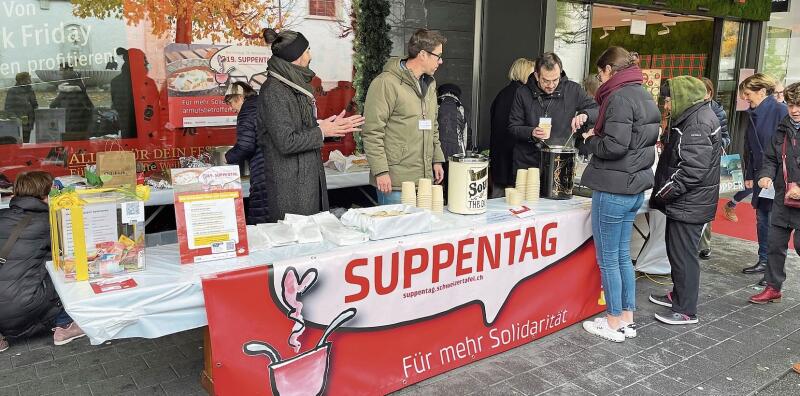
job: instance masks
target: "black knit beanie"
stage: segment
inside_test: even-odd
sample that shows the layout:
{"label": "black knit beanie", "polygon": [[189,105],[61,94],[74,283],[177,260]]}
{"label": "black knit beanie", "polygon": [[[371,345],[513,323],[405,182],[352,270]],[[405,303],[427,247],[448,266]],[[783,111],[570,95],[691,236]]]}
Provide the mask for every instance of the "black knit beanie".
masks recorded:
{"label": "black knit beanie", "polygon": [[309,43],[302,33],[287,30],[278,33],[268,28],[263,30],[263,35],[266,43],[271,45],[273,55],[290,62],[297,60],[309,47]]}

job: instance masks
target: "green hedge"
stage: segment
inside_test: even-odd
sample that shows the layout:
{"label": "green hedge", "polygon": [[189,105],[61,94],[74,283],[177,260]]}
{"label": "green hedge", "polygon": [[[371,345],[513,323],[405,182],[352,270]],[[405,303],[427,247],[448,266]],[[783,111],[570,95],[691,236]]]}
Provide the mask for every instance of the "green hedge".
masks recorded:
{"label": "green hedge", "polygon": [[592,36],[590,57],[591,61],[590,65],[594,65],[597,58],[610,46],[620,46],[630,51],[635,51],[643,55],[662,54],[710,54],[713,46],[713,21],[693,21],[689,22],[680,22],[675,26],[670,26],[670,33],[661,37],[656,33],[664,28],[659,24],[648,24],[645,36],[631,35],[629,27],[618,27],[613,31],[609,31],[609,36],[603,39],[599,39],[604,33],[601,28],[592,28]]}
{"label": "green hedge", "polygon": [[[663,6],[659,6],[653,5],[653,0],[630,0],[626,1],[614,0],[607,0],[606,3],[624,6],[626,5],[633,6],[641,5],[667,9],[690,14],[700,14],[725,18],[735,18],[764,21],[769,20],[771,9],[771,0],[746,0],[745,4],[740,4],[734,0],[665,0]],[[710,11],[704,12],[698,11],[698,7],[708,8]]]}
{"label": "green hedge", "polygon": [[354,46],[354,63],[355,71],[354,86],[356,90],[356,102],[360,110],[363,105],[369,85],[376,76],[381,73],[383,68],[391,53],[392,43],[389,37],[390,27],[386,20],[390,13],[390,4],[388,0],[356,0],[353,5],[356,15]]}
{"label": "green hedge", "polygon": [[[363,106],[369,85],[376,76],[381,73],[384,65],[391,53],[392,43],[389,37],[390,28],[387,22],[387,18],[391,12],[389,0],[354,0],[353,7],[355,16],[354,26],[353,61],[355,70],[353,84],[356,91],[355,102],[359,112],[363,112]],[[363,151],[363,143],[360,133],[354,133],[358,153]]]}

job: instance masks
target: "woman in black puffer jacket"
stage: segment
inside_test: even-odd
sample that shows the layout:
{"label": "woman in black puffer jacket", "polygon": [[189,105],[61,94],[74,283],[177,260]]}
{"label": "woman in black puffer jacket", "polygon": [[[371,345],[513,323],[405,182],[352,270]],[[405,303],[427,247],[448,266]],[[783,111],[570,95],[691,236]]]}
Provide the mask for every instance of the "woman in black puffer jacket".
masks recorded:
{"label": "woman in black puffer jacket", "polygon": [[671,310],[655,314],[656,319],[664,323],[676,325],[698,323],[696,315],[700,273],[697,252],[700,236],[705,223],[710,222],[715,216],[719,194],[719,172],[721,149],[720,123],[706,99],[705,85],[699,79],[688,76],[681,76],[669,80],[670,106],[665,108],[669,112],[670,126],[665,139],[665,145],[657,167],[653,192],[650,202],[650,206],[661,211],[667,216],[666,235],[666,246],[674,285],[673,290],[662,296],[650,296],[650,302],[671,308]]}
{"label": "woman in black puffer jacket", "polygon": [[588,116],[581,119],[595,124],[595,129],[583,134],[586,148],[593,156],[582,177],[582,183],[592,189],[592,227],[597,259],[600,268],[603,288],[607,305],[605,317],[582,323],[584,329],[591,333],[612,341],[621,342],[636,335],[633,314],[635,307],[635,276],[630,254],[630,242],[634,217],[644,201],[644,191],[652,187],[653,179],[652,165],[655,160],[654,146],[658,136],[660,113],[651,95],[642,87],[643,77],[641,70],[635,65],[629,52],[620,47],[610,47],[597,59],[598,77],[603,82],[595,97],[600,107],[599,112],[586,111]]}
{"label": "woman in black puffer jacket", "polygon": [[[18,174],[14,188],[15,195],[10,202],[10,208],[0,213],[0,255],[6,255],[0,263],[0,351],[9,346],[3,336],[14,338],[27,337],[50,329],[55,326],[54,345],[62,345],[84,335],[82,331],[65,312],[44,264],[51,256],[49,209],[46,201],[52,182],[52,176],[42,170]],[[3,249],[19,225],[18,236],[7,255]]]}

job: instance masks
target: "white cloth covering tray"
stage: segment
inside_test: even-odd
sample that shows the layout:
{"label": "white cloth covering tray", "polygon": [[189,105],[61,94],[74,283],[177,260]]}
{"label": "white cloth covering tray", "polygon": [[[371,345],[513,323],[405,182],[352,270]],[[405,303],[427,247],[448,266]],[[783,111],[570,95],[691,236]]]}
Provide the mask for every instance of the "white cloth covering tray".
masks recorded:
{"label": "white cloth covering tray", "polygon": [[[368,234],[371,240],[379,240],[429,232],[432,228],[433,215],[430,211],[405,205],[385,205],[369,208],[348,210],[341,218],[342,223],[346,226],[354,227]],[[379,216],[380,212],[387,213],[403,213],[398,215]]]}

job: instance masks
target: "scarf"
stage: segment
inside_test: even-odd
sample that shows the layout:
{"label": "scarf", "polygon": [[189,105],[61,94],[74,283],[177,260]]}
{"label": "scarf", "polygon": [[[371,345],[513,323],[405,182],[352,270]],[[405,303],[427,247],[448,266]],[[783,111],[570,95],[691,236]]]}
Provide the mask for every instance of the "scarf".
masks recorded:
{"label": "scarf", "polygon": [[790,117],[789,116],[789,120],[791,124],[795,131],[796,131],[800,130],[800,122],[796,122]]}
{"label": "scarf", "polygon": [[594,98],[600,106],[598,118],[595,124],[594,134],[598,136],[602,136],[604,127],[605,115],[608,105],[608,100],[611,95],[619,89],[627,85],[643,83],[643,77],[640,67],[634,66],[620,71],[615,74],[607,81],[600,86]]}
{"label": "scarf", "polygon": [[[301,67],[276,56],[272,56],[268,61],[268,71],[276,74],[305,90],[313,95],[314,89],[311,82],[315,74],[312,70],[306,67]],[[290,86],[292,88],[301,104],[309,110],[302,112],[302,120],[304,125],[308,126],[312,126],[316,125],[316,103],[314,99]]]}

